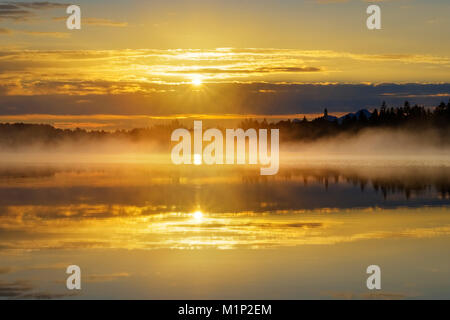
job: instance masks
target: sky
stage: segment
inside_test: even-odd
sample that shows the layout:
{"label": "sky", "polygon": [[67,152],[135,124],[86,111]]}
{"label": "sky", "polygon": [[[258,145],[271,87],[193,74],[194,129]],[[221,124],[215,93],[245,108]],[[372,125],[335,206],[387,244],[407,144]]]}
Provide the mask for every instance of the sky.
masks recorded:
{"label": "sky", "polygon": [[[46,122],[63,127],[79,126],[96,129],[103,128],[143,126],[153,119],[204,116],[220,118],[262,116],[294,117],[305,114],[312,115],[321,113],[326,106],[331,113],[351,112],[363,108],[374,109],[384,100],[391,106],[401,105],[405,99],[431,107],[450,98],[450,25],[448,21],[450,2],[446,0],[386,0],[382,1],[344,0],[226,0],[183,0],[159,1],[80,0],[75,2],[81,9],[81,30],[68,30],[66,25],[68,1],[49,2],[35,1],[0,1],[0,121]],[[366,9],[372,3],[381,7],[382,30],[368,30]]]}

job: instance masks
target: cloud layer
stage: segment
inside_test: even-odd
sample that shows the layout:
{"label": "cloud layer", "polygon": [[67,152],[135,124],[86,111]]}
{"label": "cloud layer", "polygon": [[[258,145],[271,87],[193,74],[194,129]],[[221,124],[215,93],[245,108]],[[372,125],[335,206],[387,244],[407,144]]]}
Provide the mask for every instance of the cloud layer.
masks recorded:
{"label": "cloud layer", "polygon": [[16,2],[10,1],[5,2],[0,2],[0,21],[2,20],[25,21],[36,16],[36,10],[44,10],[49,9],[62,8],[67,7],[68,3],[46,2],[37,2],[39,1],[31,2],[22,2],[20,1]]}
{"label": "cloud layer", "polygon": [[[0,50],[0,113],[4,115],[35,113],[80,115],[85,114],[158,115],[189,114],[273,114],[321,113],[326,106],[332,112],[344,112],[362,108],[377,108],[384,99],[390,104],[401,104],[405,99],[432,106],[450,97],[450,85],[443,81],[426,81],[432,79],[447,79],[450,66],[450,58],[444,56],[409,54],[361,54],[333,51],[311,51],[288,49],[256,49],[219,48],[208,50],[181,49],[173,50],[40,50]],[[199,77],[204,85],[195,87],[191,82]],[[389,82],[392,75],[401,80],[393,84],[378,84]]]}

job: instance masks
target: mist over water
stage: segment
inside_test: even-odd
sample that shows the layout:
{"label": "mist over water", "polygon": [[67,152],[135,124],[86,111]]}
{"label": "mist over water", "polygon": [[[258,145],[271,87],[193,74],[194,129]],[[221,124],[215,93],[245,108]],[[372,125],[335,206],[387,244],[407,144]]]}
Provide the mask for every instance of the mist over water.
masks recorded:
{"label": "mist over water", "polygon": [[[319,161],[327,163],[345,163],[350,164],[355,161],[360,161],[367,164],[375,164],[381,161],[404,161],[405,165],[412,163],[427,165],[450,165],[450,144],[441,131],[429,129],[418,131],[395,129],[365,129],[355,134],[345,133],[330,137],[324,137],[310,142],[296,142],[283,140],[283,132],[280,133],[280,161],[282,165]],[[170,163],[170,152],[173,145],[170,140],[170,136],[162,136],[156,141],[107,138],[100,140],[89,138],[83,138],[76,141],[67,140],[52,144],[36,142],[31,144],[22,143],[12,147],[0,146],[1,162],[35,162],[56,163],[60,162],[105,163],[111,162],[116,163]],[[203,147],[208,144],[204,142]]]}
{"label": "mist over water", "polygon": [[450,165],[450,143],[442,135],[439,131],[431,129],[419,132],[407,130],[385,129],[366,129],[354,135],[345,133],[334,137],[326,138],[311,142],[303,143],[289,143],[282,145],[282,149],[287,153],[290,161],[294,161],[297,159],[308,159],[315,158],[332,161],[345,159],[352,160],[397,160],[420,161],[425,165],[438,163]]}

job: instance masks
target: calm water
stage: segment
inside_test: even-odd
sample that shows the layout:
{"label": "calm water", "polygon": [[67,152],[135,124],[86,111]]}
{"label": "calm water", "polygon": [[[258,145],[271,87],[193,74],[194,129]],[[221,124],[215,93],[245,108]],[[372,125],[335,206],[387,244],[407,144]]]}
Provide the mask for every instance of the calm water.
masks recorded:
{"label": "calm water", "polygon": [[[420,165],[373,165],[311,164],[286,167],[275,177],[260,177],[258,169],[183,167],[156,165],[36,165],[9,165],[0,165],[0,298],[71,298],[224,299],[384,298],[390,299],[417,298],[450,298],[450,166],[443,164],[425,167]],[[66,289],[66,267],[72,264],[80,265],[82,272],[82,290],[75,293]],[[382,291],[369,291],[366,287],[366,267],[372,264],[380,265],[382,272]]]}

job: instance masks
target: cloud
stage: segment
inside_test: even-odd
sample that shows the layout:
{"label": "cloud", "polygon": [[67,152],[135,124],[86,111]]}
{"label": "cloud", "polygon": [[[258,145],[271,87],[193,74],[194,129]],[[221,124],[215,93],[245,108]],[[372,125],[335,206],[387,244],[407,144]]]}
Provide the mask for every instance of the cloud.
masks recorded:
{"label": "cloud", "polygon": [[5,297],[9,298],[14,297],[18,297],[34,289],[33,288],[33,287],[29,281],[21,280],[11,282],[7,282],[3,281],[0,280],[0,297]]}
{"label": "cloud", "polygon": [[[352,0],[315,0],[317,3],[322,4],[339,3],[347,3],[351,1]],[[360,0],[358,1],[367,2],[383,2],[396,1],[394,0]]]}
{"label": "cloud", "polygon": [[17,6],[15,5],[10,4],[6,4],[0,3],[0,10],[12,10],[17,9]]}
{"label": "cloud", "polygon": [[46,37],[62,39],[63,38],[69,38],[70,36],[70,34],[69,33],[59,32],[49,32],[31,31],[21,31],[19,32],[28,35],[40,37]]}
{"label": "cloud", "polygon": [[19,21],[23,21],[26,20],[35,15],[31,12],[26,10],[14,10],[4,9],[0,9],[0,20],[7,19]]}
{"label": "cloud", "polygon": [[0,274],[4,274],[11,273],[13,270],[13,268],[9,267],[0,267]]}
{"label": "cloud", "polygon": [[384,292],[370,292],[372,293],[367,293],[361,294],[361,297],[365,299],[369,299],[386,300],[399,300],[408,298],[407,294],[400,293]]}
{"label": "cloud", "polygon": [[0,3],[0,20],[5,19],[13,20],[18,21],[25,21],[31,18],[36,16],[35,10],[43,10],[50,9],[67,7],[68,5],[67,3],[45,2],[14,2],[10,1],[6,2]]}
{"label": "cloud", "polygon": [[[126,27],[128,26],[128,22],[124,22],[116,21],[110,19],[96,18],[83,18],[82,23],[84,25],[98,26],[115,27]],[[64,21],[68,18],[66,17],[54,17],[53,20],[56,21]]]}
{"label": "cloud", "polygon": [[12,34],[23,34],[33,36],[41,37],[60,38],[60,39],[65,38],[69,38],[70,34],[69,33],[61,32],[44,32],[38,31],[20,30],[16,30],[0,28],[0,35],[3,34],[11,35]]}
{"label": "cloud", "polygon": [[[15,2],[10,1],[8,2],[4,2],[6,7],[7,6],[13,6],[17,8],[21,8],[40,9],[48,9],[66,7],[69,5],[66,3],[62,3],[43,1],[23,2],[19,1]],[[1,5],[0,8],[1,10]]]}
{"label": "cloud", "polygon": [[348,0],[316,0],[316,2],[320,4],[337,3],[346,3],[350,1]]}
{"label": "cloud", "polygon": [[[171,84],[190,83],[193,74],[203,75],[204,82],[261,82],[266,81],[291,83],[302,82],[343,82],[347,80],[365,82],[385,82],[391,80],[385,74],[395,75],[395,79],[406,80],[410,82],[429,82],[428,79],[443,80],[433,82],[445,82],[450,68],[450,57],[408,54],[359,54],[348,52],[324,51],[308,51],[284,49],[247,49],[220,48],[212,50],[196,50],[192,49],[174,50],[80,50],[54,51],[39,50],[27,51],[0,51],[0,71],[5,72],[0,77],[1,83],[8,84],[9,79],[16,84],[19,82],[42,83],[42,73],[46,74],[45,81],[87,83],[91,81],[104,82],[116,82],[115,91],[128,92],[140,91],[150,83],[164,83]],[[70,37],[69,33],[29,31],[16,31],[30,35],[63,38]],[[23,85],[24,92],[14,94],[29,94]],[[91,86],[89,92],[95,91]]]}
{"label": "cloud", "polygon": [[[201,94],[193,93],[191,84],[179,85],[108,81],[47,81],[43,80],[27,81],[20,81],[16,78],[0,86],[0,90],[3,94],[0,100],[0,115],[40,114],[69,115],[119,115],[123,116],[140,115],[163,117],[190,115],[210,115],[219,114],[232,116],[241,115],[289,115],[315,113],[322,113],[325,105],[330,112],[351,112],[363,108],[371,109],[380,107],[382,101],[386,101],[389,107],[402,105],[407,98],[413,104],[424,104],[428,106],[436,106],[442,101],[447,102],[449,97],[441,95],[450,91],[450,84],[292,84],[248,83],[219,83],[203,85]],[[98,122],[98,118],[85,118],[78,121],[89,123]],[[104,117],[107,122],[121,120]],[[54,119],[55,122],[67,122],[66,119]],[[78,103],[81,98],[84,103]]]}
{"label": "cloud", "polygon": [[330,296],[335,299],[342,300],[362,300],[360,299],[369,300],[399,300],[406,299],[412,297],[412,296],[404,293],[382,292],[359,293],[347,292],[328,292],[323,295]]}
{"label": "cloud", "polygon": [[83,24],[95,26],[99,26],[118,27],[124,27],[128,26],[128,23],[127,22],[123,22],[115,21],[109,19],[95,18],[87,18],[83,19]]}
{"label": "cloud", "polygon": [[[24,113],[69,114],[135,114],[159,115],[203,113],[248,114],[287,114],[321,112],[325,104],[333,112],[355,111],[353,109],[378,107],[384,99],[389,104],[401,104],[405,99],[430,106],[447,99],[450,87],[447,83],[450,66],[450,57],[430,55],[384,53],[371,55],[349,52],[300,50],[268,48],[219,48],[210,50],[194,49],[162,50],[155,49],[127,50],[0,50],[0,96],[0,114]],[[71,33],[10,30],[37,37],[67,38]],[[194,95],[191,82],[194,75],[202,76],[203,84]],[[397,84],[390,84],[386,73],[395,77]]]}
{"label": "cloud", "polygon": [[67,293],[54,293],[43,291],[39,291],[33,286],[31,282],[26,280],[4,281],[0,280],[0,298],[15,299],[57,299],[74,296],[78,294],[73,292]]}
{"label": "cloud", "polygon": [[100,274],[96,274],[88,275],[86,278],[86,282],[91,283],[105,282],[109,282],[117,280],[122,278],[126,278],[130,276],[130,274],[125,272],[121,272],[123,273]]}
{"label": "cloud", "polygon": [[[18,66],[17,71],[26,70],[39,72],[42,64],[46,64],[57,72],[59,81],[76,72],[79,80],[89,80],[95,77],[106,80],[134,80],[139,79],[144,82],[152,81],[152,77],[159,82],[174,82],[189,81],[193,73],[203,74],[208,77],[204,80],[224,81],[249,80],[261,79],[261,75],[265,76],[277,74],[280,80],[290,82],[303,79],[304,74],[323,74],[328,80],[333,73],[340,76],[345,73],[354,78],[359,72],[363,73],[366,68],[371,69],[378,65],[387,66],[394,70],[411,72],[406,65],[412,63],[420,65],[442,65],[444,73],[446,65],[450,65],[450,59],[446,57],[415,55],[381,54],[372,55],[327,51],[308,51],[273,49],[234,49],[194,50],[142,50],[56,51],[18,51],[2,52],[2,55],[8,55],[8,64],[2,63],[0,55],[0,70],[5,67]],[[354,61],[362,61],[357,70],[353,66]],[[74,72],[61,72],[71,66]],[[363,76],[360,81],[370,80]],[[421,70],[419,65],[416,69]]]}
{"label": "cloud", "polygon": [[380,95],[390,97],[396,97],[409,99],[420,98],[442,98],[442,99],[446,98],[450,98],[450,92],[434,93],[430,94],[424,93],[415,94],[411,93],[401,93],[403,92],[394,93],[388,92],[390,93],[384,93]]}
{"label": "cloud", "polygon": [[12,30],[4,28],[0,28],[0,34],[12,34],[13,32]]}
{"label": "cloud", "polygon": [[189,224],[178,224],[177,227],[188,228],[186,229],[192,228],[196,229],[200,228],[205,229],[231,228],[240,228],[244,229],[247,228],[251,228],[279,230],[294,228],[304,229],[321,228],[325,227],[323,223],[308,222],[300,223],[272,223],[267,222],[263,223],[229,223],[225,224],[223,223],[218,223],[200,224],[202,225],[194,224],[195,225]]}
{"label": "cloud", "polygon": [[44,300],[61,299],[70,297],[74,297],[78,295],[79,294],[75,292],[67,293],[60,293],[40,292],[33,292],[29,293],[26,293],[19,296],[15,298],[24,299],[31,299]]}
{"label": "cloud", "polygon": [[190,70],[185,70],[175,71],[175,73],[190,74],[199,74],[197,73],[204,74],[254,74],[277,73],[291,73],[314,72],[318,72],[322,70],[321,68],[313,67],[304,67],[286,66],[278,67],[274,66],[272,67],[266,67],[251,69],[237,69],[215,68],[197,68]]}

